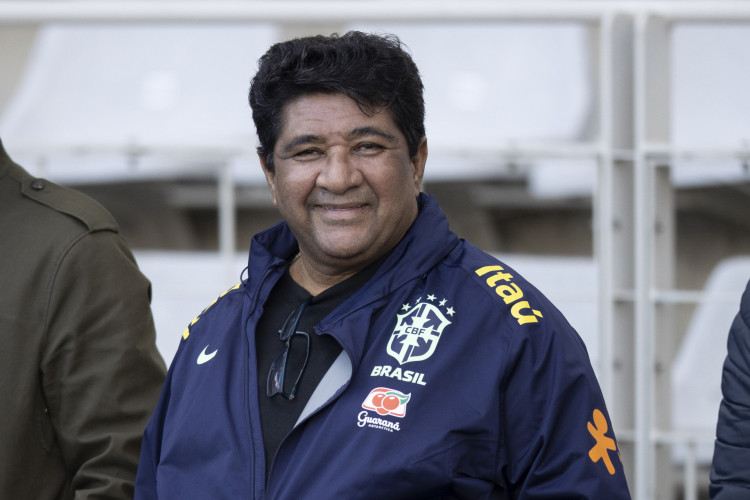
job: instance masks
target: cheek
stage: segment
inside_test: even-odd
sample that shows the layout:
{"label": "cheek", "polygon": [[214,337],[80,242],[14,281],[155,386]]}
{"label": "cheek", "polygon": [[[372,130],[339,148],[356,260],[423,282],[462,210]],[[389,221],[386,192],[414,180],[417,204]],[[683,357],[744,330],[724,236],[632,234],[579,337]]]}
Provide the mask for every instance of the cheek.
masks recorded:
{"label": "cheek", "polygon": [[390,175],[384,175],[373,181],[374,187],[380,195],[380,199],[385,199],[395,203],[402,203],[411,198],[416,198],[419,192],[415,185],[411,171],[407,171],[403,168],[389,171]]}
{"label": "cheek", "polygon": [[276,199],[276,206],[283,218],[292,223],[299,221],[305,217],[307,201],[311,191],[309,187],[310,183],[290,182],[290,179],[284,179],[284,181],[276,183],[275,193]]}

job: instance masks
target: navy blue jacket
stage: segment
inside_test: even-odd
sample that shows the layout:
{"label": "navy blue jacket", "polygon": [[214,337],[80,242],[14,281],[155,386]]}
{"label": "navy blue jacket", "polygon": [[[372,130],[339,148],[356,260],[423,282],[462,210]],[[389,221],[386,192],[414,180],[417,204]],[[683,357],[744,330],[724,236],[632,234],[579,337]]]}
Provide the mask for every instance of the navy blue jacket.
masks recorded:
{"label": "navy blue jacket", "polygon": [[744,500],[750,498],[750,281],[742,296],[740,309],[730,329],[728,340],[728,354],[724,362],[722,378],[722,389],[723,399],[720,405],[709,490],[711,498],[722,500]]}
{"label": "navy blue jacket", "polygon": [[264,455],[257,402],[257,376],[254,337],[267,295],[298,248],[295,239],[284,223],[256,235],[251,245],[248,278],[208,307],[189,327],[175,357],[159,403],[145,434],[136,488],[136,499],[311,499],[488,498],[630,499],[609,416],[583,343],[559,311],[515,271],[452,233],[442,212],[432,197],[419,195],[420,216],[370,280],[317,325],[316,334],[334,336],[344,350],[318,386],[294,430],[284,440],[275,456],[266,485]]}

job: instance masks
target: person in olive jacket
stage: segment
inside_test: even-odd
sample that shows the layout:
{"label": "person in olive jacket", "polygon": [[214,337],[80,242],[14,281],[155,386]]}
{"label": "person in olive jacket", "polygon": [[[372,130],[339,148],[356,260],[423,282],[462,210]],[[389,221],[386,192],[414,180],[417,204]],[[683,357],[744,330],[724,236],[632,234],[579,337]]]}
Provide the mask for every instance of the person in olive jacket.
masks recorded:
{"label": "person in olive jacket", "polygon": [[131,498],[143,431],[158,398],[165,374],[165,364],[156,347],[154,326],[150,308],[150,282],[141,274],[111,215],[102,206],[83,194],[34,177],[10,159],[0,143],[0,405],[0,499]]}
{"label": "person in olive jacket", "polygon": [[750,280],[741,298],[740,309],[733,322],[729,332],[727,344],[727,356],[723,365],[721,390],[723,397],[719,410],[714,451],[710,475],[709,496],[716,500],[740,500],[750,498]]}

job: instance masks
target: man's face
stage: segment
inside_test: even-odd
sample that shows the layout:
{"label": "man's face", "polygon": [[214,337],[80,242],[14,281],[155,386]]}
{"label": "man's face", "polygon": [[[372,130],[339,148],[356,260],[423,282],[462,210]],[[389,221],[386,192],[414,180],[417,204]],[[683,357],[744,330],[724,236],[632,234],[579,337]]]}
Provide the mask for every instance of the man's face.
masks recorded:
{"label": "man's face", "polygon": [[426,140],[422,140],[416,156],[410,159],[406,140],[388,111],[382,111],[370,116],[365,115],[352,99],[342,94],[309,94],[294,99],[284,106],[282,127],[273,153],[275,171],[270,173],[261,159],[274,202],[299,241],[301,257],[321,268],[334,272],[349,272],[361,269],[387,252],[399,242],[417,215],[416,197],[419,193],[427,154]]}

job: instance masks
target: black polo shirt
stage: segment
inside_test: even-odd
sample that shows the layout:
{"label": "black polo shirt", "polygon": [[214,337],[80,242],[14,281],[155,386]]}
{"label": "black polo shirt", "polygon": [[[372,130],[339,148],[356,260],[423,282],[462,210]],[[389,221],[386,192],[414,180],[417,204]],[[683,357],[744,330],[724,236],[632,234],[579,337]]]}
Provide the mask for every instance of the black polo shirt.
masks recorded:
{"label": "black polo shirt", "polygon": [[[320,381],[343,349],[331,336],[314,334],[314,326],[365,283],[377,271],[378,261],[353,276],[313,297],[292,279],[288,268],[270,293],[256,330],[256,350],[258,358],[258,399],[266,461],[266,478],[270,471],[270,465],[281,442],[293,428],[306,404]],[[279,331],[293,311],[305,300],[310,301],[303,312],[296,330],[307,333],[311,342],[308,362],[303,372],[294,399],[288,400],[280,394],[271,398],[267,396],[267,379],[272,364],[285,349],[285,343],[280,340]],[[290,391],[304,363],[308,343],[303,335],[295,335],[290,348],[284,384],[285,392]]]}

